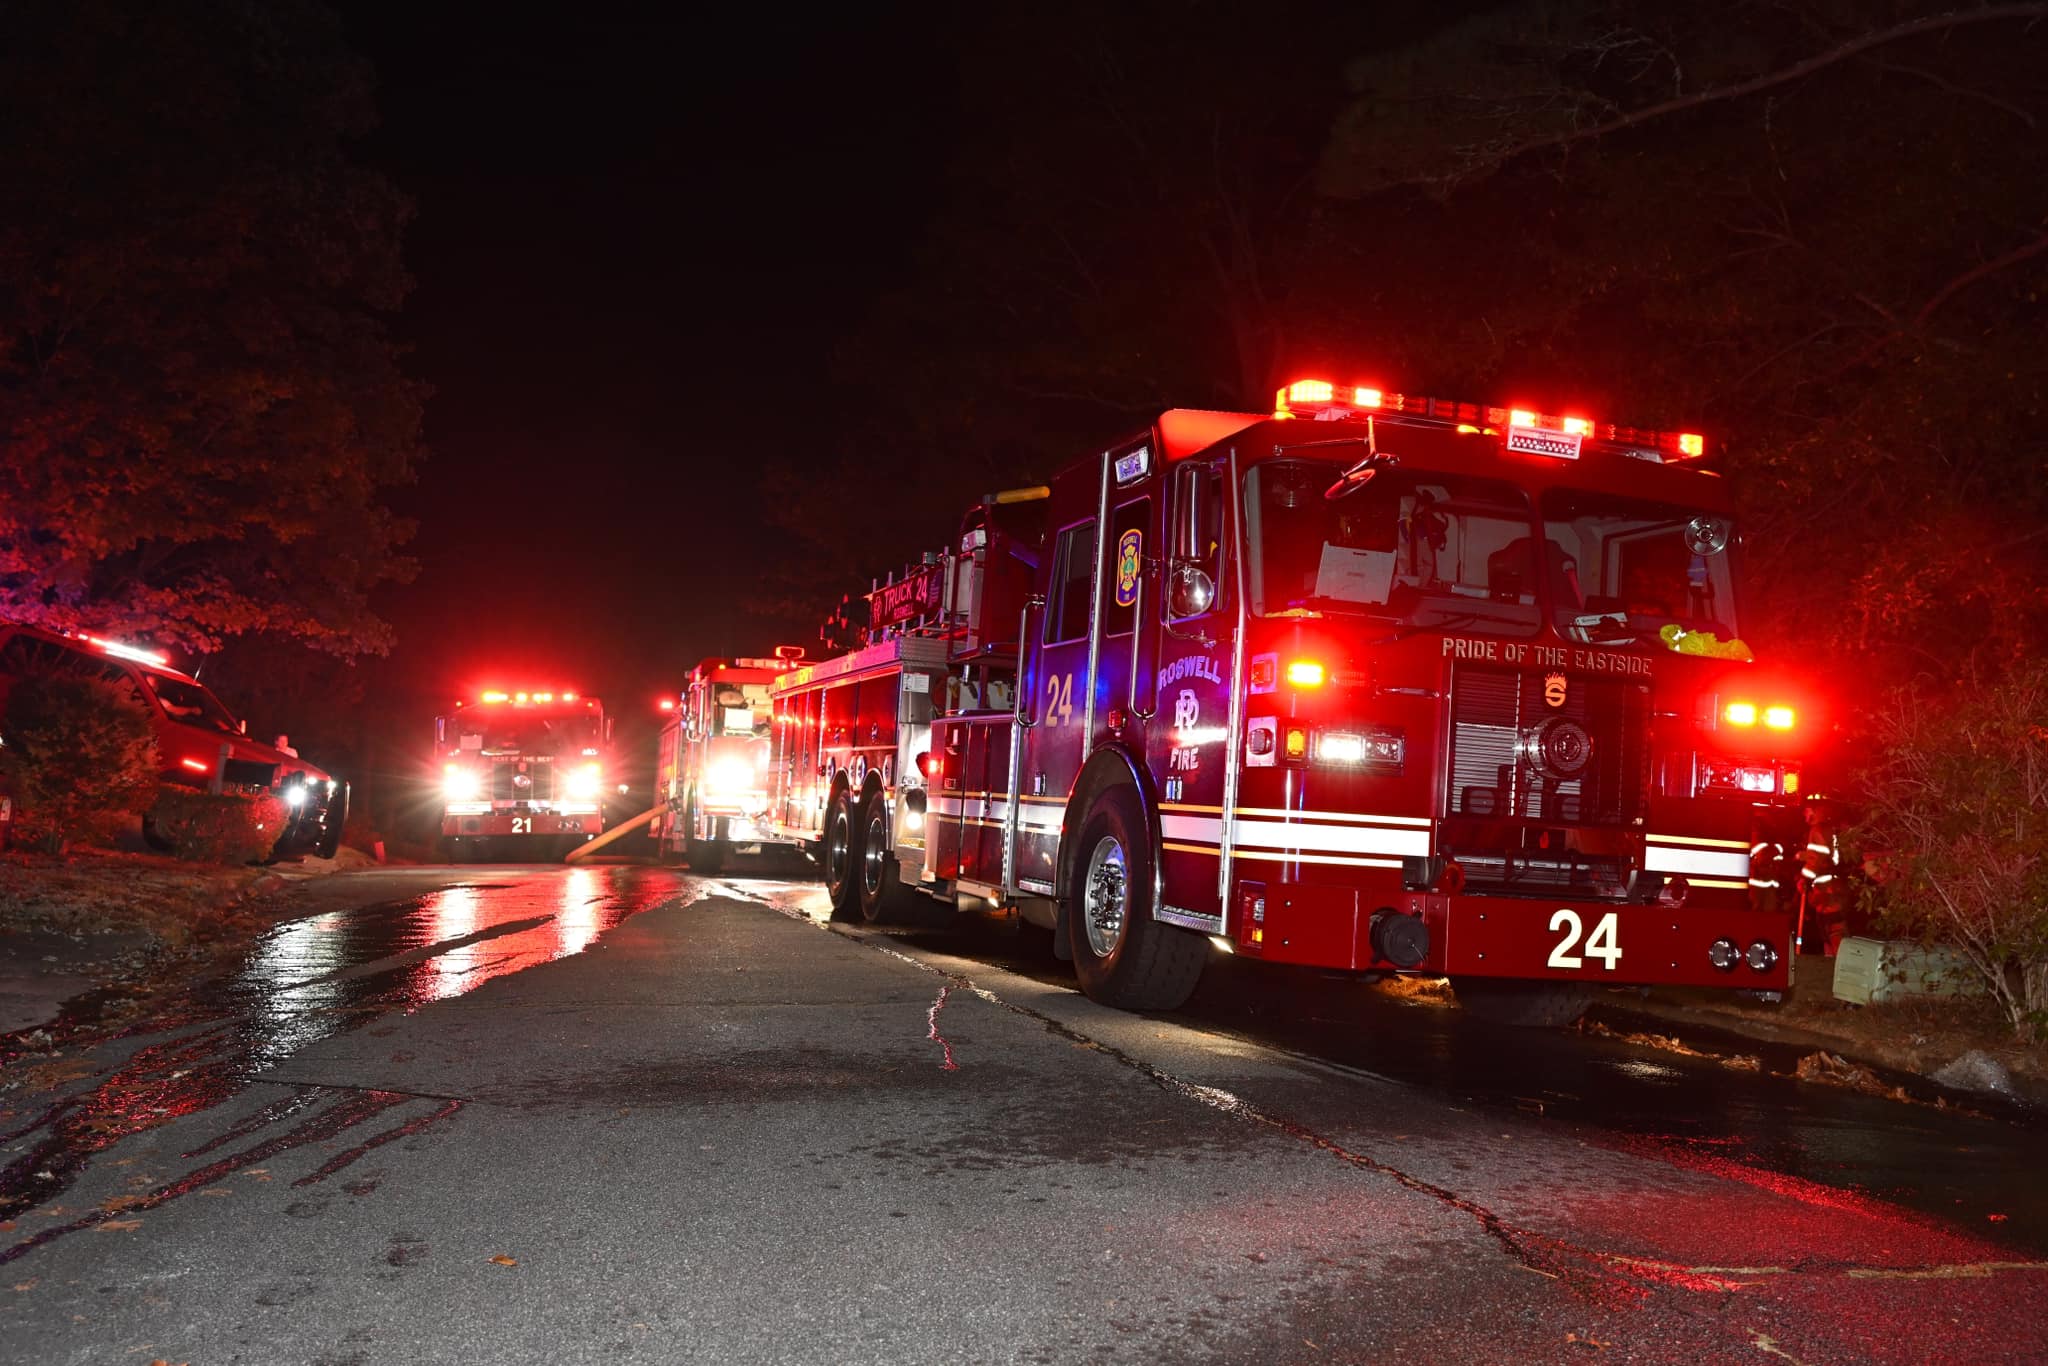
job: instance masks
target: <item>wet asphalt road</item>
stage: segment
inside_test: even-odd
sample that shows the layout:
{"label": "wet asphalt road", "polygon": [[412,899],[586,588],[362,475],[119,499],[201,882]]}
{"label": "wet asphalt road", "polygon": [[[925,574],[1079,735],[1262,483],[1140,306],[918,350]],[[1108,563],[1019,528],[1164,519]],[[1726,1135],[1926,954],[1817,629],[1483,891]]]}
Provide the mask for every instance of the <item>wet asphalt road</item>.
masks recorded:
{"label": "wet asphalt road", "polygon": [[874,932],[823,927],[815,886],[618,867],[413,870],[333,879],[307,890],[318,913],[274,930],[235,976],[80,1064],[16,1062],[0,1104],[0,1362],[803,1361],[2048,1361],[2048,1224],[2042,1129],[1798,1085],[1772,1076],[1605,1039],[1490,1031],[1439,1005],[1388,1000],[1350,984],[1225,962],[1182,1013],[1124,1016],[1083,999],[1032,939],[983,928]]}

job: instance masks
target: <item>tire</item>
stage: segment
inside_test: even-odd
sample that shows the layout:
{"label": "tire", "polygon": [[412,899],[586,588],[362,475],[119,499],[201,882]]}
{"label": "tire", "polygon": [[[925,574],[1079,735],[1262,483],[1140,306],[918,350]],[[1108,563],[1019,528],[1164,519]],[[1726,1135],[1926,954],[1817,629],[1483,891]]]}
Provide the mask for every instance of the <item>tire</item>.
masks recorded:
{"label": "tire", "polygon": [[820,854],[826,889],[833,908],[834,918],[850,919],[859,915],[858,892],[858,872],[860,864],[859,829],[854,818],[848,793],[843,790],[834,796],[828,808]]}
{"label": "tire", "polygon": [[894,854],[886,801],[880,791],[868,795],[861,805],[858,827],[860,834],[857,886],[858,908],[862,919],[871,924],[895,923],[907,918],[909,894],[900,884],[900,866]]}
{"label": "tire", "polygon": [[706,875],[715,875],[724,869],[727,853],[725,846],[718,841],[702,841],[693,839],[687,842],[685,856],[691,871]]}
{"label": "tire", "polygon": [[346,782],[338,783],[325,812],[323,828],[314,845],[314,854],[324,859],[334,859],[340,847],[350,806],[350,787]]}
{"label": "tire", "polygon": [[1453,978],[1452,986],[1462,1008],[1474,1017],[1494,1024],[1517,1028],[1565,1028],[1577,1023],[1591,1003],[1595,987],[1581,983],[1553,983],[1481,978]]}
{"label": "tire", "polygon": [[1156,852],[1135,789],[1120,784],[1099,794],[1082,825],[1061,917],[1081,988],[1093,1001],[1128,1010],[1172,1010],[1185,1002],[1199,981],[1208,951],[1203,936],[1153,919]]}

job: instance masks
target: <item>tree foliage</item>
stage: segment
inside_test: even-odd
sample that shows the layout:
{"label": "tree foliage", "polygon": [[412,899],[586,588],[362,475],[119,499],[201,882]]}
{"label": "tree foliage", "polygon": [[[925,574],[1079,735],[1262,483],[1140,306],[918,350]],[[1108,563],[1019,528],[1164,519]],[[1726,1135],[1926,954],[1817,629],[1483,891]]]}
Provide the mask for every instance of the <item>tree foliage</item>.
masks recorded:
{"label": "tree foliage", "polygon": [[2019,1036],[2048,1037],[2048,661],[2036,659],[1977,689],[1937,700],[1914,688],[1894,694],[1873,719],[1873,762],[1860,781],[1869,808],[1856,833],[1881,881],[1875,892],[1887,928],[1953,947],[1964,956]]}
{"label": "tree foliage", "polygon": [[404,378],[384,321],[408,288],[398,249],[409,207],[389,182],[352,161],[349,147],[372,123],[369,72],[343,48],[336,17],[308,0],[211,0],[172,7],[78,0],[0,8],[0,169],[8,211],[0,219],[0,443],[0,615],[60,628],[84,625],[200,649],[253,629],[279,633],[336,654],[385,647],[389,631],[370,608],[370,590],[410,570],[396,553],[409,531],[382,502],[415,461],[422,389]]}
{"label": "tree foliage", "polygon": [[160,761],[152,726],[140,702],[126,685],[71,670],[27,674],[13,682],[0,723],[0,769],[8,780],[17,808],[17,839],[34,848],[60,854],[71,844],[108,842],[147,810],[157,795]]}

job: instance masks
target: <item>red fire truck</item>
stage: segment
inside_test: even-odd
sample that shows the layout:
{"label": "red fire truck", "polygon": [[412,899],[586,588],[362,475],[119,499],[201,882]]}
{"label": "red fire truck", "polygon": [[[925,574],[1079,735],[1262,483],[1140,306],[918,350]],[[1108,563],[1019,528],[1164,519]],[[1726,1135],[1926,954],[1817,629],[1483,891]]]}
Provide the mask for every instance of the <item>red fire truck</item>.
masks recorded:
{"label": "red fire truck", "polygon": [[763,852],[770,846],[794,843],[770,829],[766,821],[771,759],[769,683],[804,655],[800,647],[779,647],[775,658],[705,659],[694,669],[660,738],[656,785],[665,808],[650,825],[662,861],[686,858],[694,871],[719,872],[731,855]]}
{"label": "red fire truck", "polygon": [[886,916],[902,888],[1008,909],[1051,929],[1089,996],[1128,1008],[1170,1008],[1187,997],[1212,951],[1337,970],[1447,975],[1466,1004],[1511,1022],[1568,1022],[1603,985],[1669,983],[1778,992],[1788,983],[1789,919],[1750,900],[1748,849],[1797,802],[1805,697],[1752,659],[1737,613],[1739,541],[1725,484],[1700,466],[1700,436],[1305,381],[1281,390],[1274,415],[1177,410],[1059,474],[1031,508],[1044,533],[992,501],[929,571],[941,587],[928,610],[894,619],[878,593],[867,646],[792,674],[777,685],[781,829],[813,845],[840,911]]}
{"label": "red fire truck", "polygon": [[606,784],[611,774],[611,725],[598,698],[571,691],[516,691],[485,690],[474,705],[458,702],[452,715],[437,717],[435,739],[443,797],[442,838],[448,857],[461,862],[480,858],[553,859],[602,832]]}

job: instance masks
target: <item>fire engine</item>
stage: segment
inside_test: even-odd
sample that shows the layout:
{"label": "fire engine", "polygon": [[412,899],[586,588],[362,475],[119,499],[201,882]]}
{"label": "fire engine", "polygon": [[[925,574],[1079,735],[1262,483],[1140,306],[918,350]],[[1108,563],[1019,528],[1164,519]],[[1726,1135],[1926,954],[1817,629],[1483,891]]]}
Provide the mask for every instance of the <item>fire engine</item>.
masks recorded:
{"label": "fire engine", "polygon": [[611,773],[611,725],[598,698],[576,692],[486,690],[473,705],[459,701],[453,714],[435,718],[435,745],[441,768],[443,845],[451,860],[556,858],[602,831],[606,780]]}
{"label": "fire engine", "polygon": [[885,918],[911,888],[968,909],[998,908],[1049,928],[1091,998],[1131,1009],[1171,1008],[1187,998],[1212,952],[1356,973],[1445,975],[1466,1005],[1511,1023],[1568,1023],[1600,986],[1662,983],[1779,992],[1788,984],[1789,917],[1749,897],[1751,837],[1798,801],[1805,697],[1754,660],[1738,619],[1739,538],[1726,483],[1702,465],[1702,436],[1305,380],[1279,391],[1273,414],[1173,410],[1037,489],[989,498],[946,551],[870,595],[866,643],[777,682],[778,829],[813,848],[839,913]]}
{"label": "fire engine", "polygon": [[767,827],[768,787],[772,760],[769,683],[805,653],[799,647],[779,647],[774,658],[710,658],[697,664],[660,735],[656,785],[663,808],[650,825],[662,861],[686,858],[692,869],[710,874],[721,870],[730,855],[763,852],[770,846],[794,843]]}

